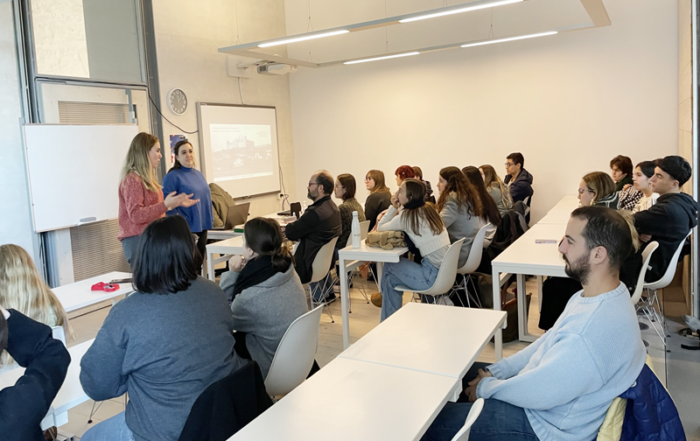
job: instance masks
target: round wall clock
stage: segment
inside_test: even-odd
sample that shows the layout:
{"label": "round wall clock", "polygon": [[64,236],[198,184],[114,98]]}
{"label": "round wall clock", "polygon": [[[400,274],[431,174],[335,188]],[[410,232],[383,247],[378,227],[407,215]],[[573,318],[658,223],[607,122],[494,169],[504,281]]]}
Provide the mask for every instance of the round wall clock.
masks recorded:
{"label": "round wall clock", "polygon": [[177,88],[173,88],[168,94],[167,99],[168,105],[170,109],[173,113],[177,115],[181,115],[185,113],[187,109],[188,105],[187,97],[183,90]]}

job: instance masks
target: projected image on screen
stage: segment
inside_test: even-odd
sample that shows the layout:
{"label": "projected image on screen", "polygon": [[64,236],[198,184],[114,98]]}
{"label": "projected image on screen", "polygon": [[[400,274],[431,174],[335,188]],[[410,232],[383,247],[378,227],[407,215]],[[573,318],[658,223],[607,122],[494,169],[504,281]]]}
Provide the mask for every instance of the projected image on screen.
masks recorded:
{"label": "projected image on screen", "polygon": [[272,128],[268,125],[222,124],[210,124],[211,150],[212,157],[213,181],[217,182],[268,176],[272,175],[276,165],[273,157],[272,134]]}

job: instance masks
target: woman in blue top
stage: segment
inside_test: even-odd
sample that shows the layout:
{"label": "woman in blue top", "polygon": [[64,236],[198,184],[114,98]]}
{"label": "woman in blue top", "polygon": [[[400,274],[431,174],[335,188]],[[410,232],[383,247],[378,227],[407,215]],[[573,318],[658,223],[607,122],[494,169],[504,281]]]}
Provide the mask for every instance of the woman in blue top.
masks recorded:
{"label": "woman in blue top", "polygon": [[180,214],[186,220],[191,231],[198,236],[197,246],[202,260],[205,253],[207,234],[207,230],[213,228],[213,220],[211,194],[209,187],[202,173],[195,168],[195,162],[193,148],[190,142],[185,139],[178,142],[175,146],[175,163],[163,179],[163,191],[165,195],[169,194],[174,191],[181,193],[193,194],[192,199],[199,199],[200,203],[187,207],[181,206],[167,212],[168,216]]}

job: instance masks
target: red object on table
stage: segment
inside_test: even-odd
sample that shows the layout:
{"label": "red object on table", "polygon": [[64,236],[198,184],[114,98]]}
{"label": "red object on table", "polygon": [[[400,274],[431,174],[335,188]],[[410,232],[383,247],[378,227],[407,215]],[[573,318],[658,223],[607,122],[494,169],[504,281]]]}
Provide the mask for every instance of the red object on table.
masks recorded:
{"label": "red object on table", "polygon": [[112,284],[101,282],[92,285],[91,289],[92,291],[96,291],[113,292],[119,289],[119,284]]}

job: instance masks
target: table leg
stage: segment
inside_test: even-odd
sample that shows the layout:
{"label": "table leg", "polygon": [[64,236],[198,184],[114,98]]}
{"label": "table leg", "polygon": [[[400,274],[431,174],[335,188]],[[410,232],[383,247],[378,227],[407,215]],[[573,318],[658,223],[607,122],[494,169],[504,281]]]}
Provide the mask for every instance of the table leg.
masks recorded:
{"label": "table leg", "polygon": [[539,311],[541,314],[542,308],[542,302],[543,298],[542,296],[543,276],[538,275],[537,278],[537,282],[538,302]]}
{"label": "table leg", "polygon": [[519,341],[532,342],[536,341],[536,336],[528,333],[528,315],[527,300],[525,279],[525,275],[519,273],[516,278],[517,280],[517,295],[518,319]]}
{"label": "table leg", "polygon": [[384,263],[382,262],[376,262],[377,274],[376,273],[377,279],[377,288],[380,293],[381,291],[381,279],[383,275],[383,269]]}
{"label": "table leg", "polygon": [[343,348],[346,349],[349,347],[349,292],[347,270],[344,259],[339,256],[340,283],[341,304],[342,318],[343,344]]}
{"label": "table leg", "polygon": [[214,281],[215,281],[214,259],[213,253],[211,253],[207,251],[207,256],[206,260],[207,260],[206,264],[207,268],[207,273],[209,280]]}
{"label": "table leg", "polygon": [[[497,311],[501,310],[500,283],[500,272],[493,266],[492,273],[493,303],[493,310]],[[502,339],[502,329],[500,326],[496,331],[494,336],[495,348],[495,361],[498,361],[502,359],[503,350]]]}

